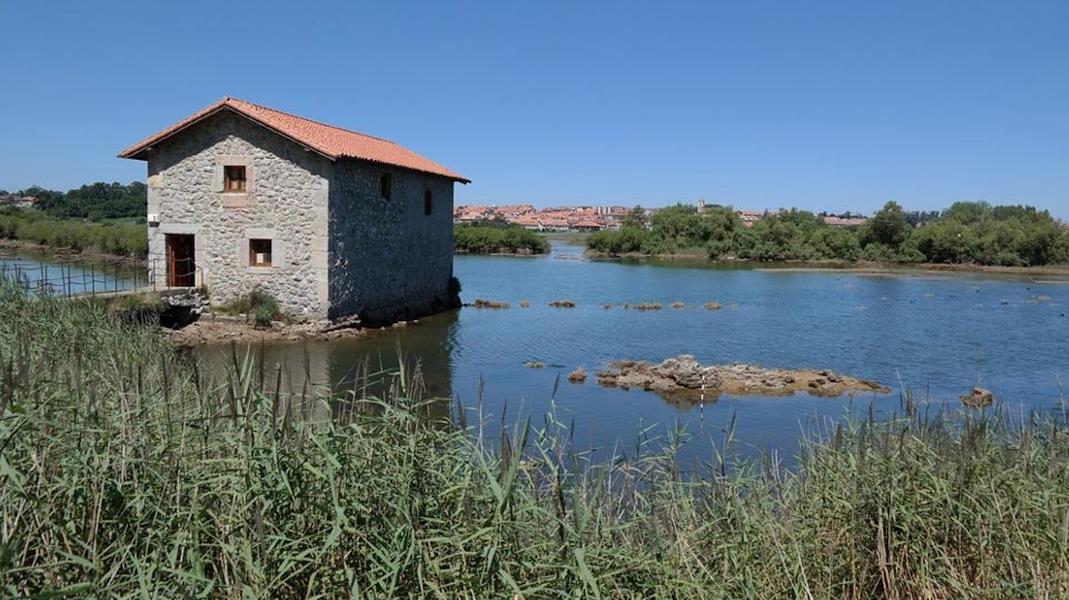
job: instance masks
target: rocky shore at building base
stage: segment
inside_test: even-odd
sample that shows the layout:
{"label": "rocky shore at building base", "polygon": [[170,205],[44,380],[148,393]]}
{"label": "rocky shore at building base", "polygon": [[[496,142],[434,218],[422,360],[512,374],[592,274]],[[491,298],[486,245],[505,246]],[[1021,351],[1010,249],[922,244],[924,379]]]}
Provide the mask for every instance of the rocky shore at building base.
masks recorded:
{"label": "rocky shore at building base", "polygon": [[332,329],[323,323],[313,322],[302,322],[290,323],[279,321],[272,322],[270,326],[258,326],[243,317],[217,316],[205,316],[200,319],[179,329],[162,329],[172,344],[179,347],[187,347],[235,342],[244,344],[249,343],[317,340],[315,341],[364,336],[367,330],[359,328]]}
{"label": "rocky shore at building base", "polygon": [[656,363],[641,361],[622,360],[611,363],[609,369],[596,373],[599,385],[624,389],[640,389],[670,396],[713,397],[721,394],[779,396],[804,392],[818,396],[832,397],[852,393],[889,393],[890,389],[876,382],[838,374],[828,370],[767,368],[751,364],[703,365],[690,355],[684,354]]}

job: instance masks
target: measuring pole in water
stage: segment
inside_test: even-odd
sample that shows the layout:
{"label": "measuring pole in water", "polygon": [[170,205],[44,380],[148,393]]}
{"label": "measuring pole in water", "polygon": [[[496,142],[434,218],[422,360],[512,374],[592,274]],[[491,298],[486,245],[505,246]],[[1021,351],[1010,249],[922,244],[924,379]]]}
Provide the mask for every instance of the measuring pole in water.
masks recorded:
{"label": "measuring pole in water", "polygon": [[705,377],[704,372],[702,376],[702,381],[700,395],[700,419],[703,423],[704,419],[704,400],[706,383],[705,382]]}

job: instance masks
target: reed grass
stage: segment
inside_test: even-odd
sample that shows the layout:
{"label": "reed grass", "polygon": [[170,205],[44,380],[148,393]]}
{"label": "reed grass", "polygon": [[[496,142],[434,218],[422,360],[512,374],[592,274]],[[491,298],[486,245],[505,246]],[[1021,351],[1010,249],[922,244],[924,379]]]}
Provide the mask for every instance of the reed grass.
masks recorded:
{"label": "reed grass", "polygon": [[153,329],[120,322],[98,306],[28,298],[0,285],[0,596],[184,598],[497,598],[1063,598],[1069,595],[1069,445],[1065,432],[1049,419],[1016,426],[987,412],[952,418],[924,416],[907,396],[899,419],[857,421],[806,441],[795,467],[735,457],[730,426],[705,472],[684,475],[673,455],[686,438],[672,430],[658,443],[645,431],[632,451],[599,461],[571,446],[569,427],[549,415],[541,426],[518,422],[491,443],[476,416],[459,409],[449,424],[431,421],[430,399],[422,398],[418,366],[362,375],[352,390],[325,398],[306,387],[287,393],[283,373],[263,364],[256,349],[235,349],[227,366],[212,369],[172,350]]}

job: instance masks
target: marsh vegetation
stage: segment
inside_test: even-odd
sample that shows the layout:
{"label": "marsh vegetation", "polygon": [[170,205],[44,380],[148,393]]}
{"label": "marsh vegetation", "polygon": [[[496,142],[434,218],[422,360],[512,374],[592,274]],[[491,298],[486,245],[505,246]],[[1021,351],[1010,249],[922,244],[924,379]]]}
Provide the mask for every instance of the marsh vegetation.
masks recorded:
{"label": "marsh vegetation", "polygon": [[173,597],[177,589],[193,597],[762,597],[864,598],[1063,597],[1069,593],[1069,447],[1064,428],[1051,418],[1013,423],[994,411],[938,415],[919,410],[906,393],[898,417],[837,424],[806,440],[791,469],[773,460],[738,456],[731,425],[701,468],[685,471],[675,457],[688,438],[678,430],[638,432],[633,445],[602,461],[572,444],[570,428],[550,411],[543,420],[518,422],[490,441],[478,413],[458,409],[451,420],[437,422],[422,391],[419,365],[408,360],[400,371],[363,372],[360,382],[380,381],[323,397],[306,389],[282,394],[282,371],[257,359],[257,349],[233,348],[225,370],[216,375],[171,348],[154,329],[123,322],[98,305],[32,299],[4,286],[0,296],[0,590],[12,597],[35,595]]}

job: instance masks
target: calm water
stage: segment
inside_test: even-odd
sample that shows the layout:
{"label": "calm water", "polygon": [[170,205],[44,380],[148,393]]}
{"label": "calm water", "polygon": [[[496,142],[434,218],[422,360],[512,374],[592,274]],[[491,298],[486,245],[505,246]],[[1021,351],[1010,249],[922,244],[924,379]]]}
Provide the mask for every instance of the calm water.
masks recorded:
{"label": "calm water", "polygon": [[6,252],[0,248],[0,276],[18,281],[33,293],[44,293],[63,296],[91,293],[103,293],[134,288],[144,284],[146,276],[143,270],[109,264],[103,262],[97,263],[82,261],[60,262],[53,258],[40,254]]}
{"label": "calm water", "polygon": [[[410,357],[420,358],[430,391],[474,407],[482,384],[483,410],[493,423],[531,414],[537,424],[554,401],[558,418],[573,423],[580,447],[633,449],[637,432],[650,425],[661,434],[678,423],[694,436],[681,455],[688,460],[709,458],[709,438],[718,439],[735,414],[738,439],[751,449],[780,451],[789,460],[802,430],[856,410],[896,411],[902,384],[935,406],[961,406],[957,398],[977,384],[990,388],[1014,410],[1054,411],[1060,407],[1059,381],[1069,383],[1069,284],[1019,278],[948,275],[877,276],[831,272],[782,272],[584,260],[581,247],[557,244],[548,258],[456,257],[455,268],[465,302],[480,298],[509,301],[513,306],[505,311],[469,308],[421,321],[418,325],[376,333],[364,338],[309,344],[285,344],[268,348],[268,360],[310,374],[312,379],[346,386],[356,364],[370,356],[375,363],[393,364],[398,347]],[[825,398],[802,395],[790,397],[722,397],[703,405],[673,403],[647,392],[600,388],[593,375],[611,361],[622,358],[656,360],[689,352],[705,363],[748,362],[767,366],[824,368],[879,381],[897,390],[892,395]],[[662,302],[662,311],[605,310],[604,303]],[[583,386],[567,383],[567,373],[582,365],[591,376]],[[572,309],[549,308],[548,301],[571,299],[579,305]],[[714,300],[728,307],[712,313],[701,305]],[[525,368],[524,361],[544,361],[545,369]],[[675,300],[689,304],[684,310],[668,307]],[[208,349],[206,356],[220,359],[222,351]],[[519,308],[520,300],[530,300],[530,308]]]}
{"label": "calm water", "polygon": [[[903,384],[936,408],[961,406],[957,398],[976,384],[991,388],[1013,411],[1055,411],[1061,409],[1059,383],[1069,378],[1069,284],[1023,278],[924,274],[884,276],[831,272],[779,272],[674,263],[664,265],[585,260],[580,247],[557,243],[548,258],[456,257],[455,267],[466,303],[481,298],[512,302],[506,311],[468,308],[422,320],[418,325],[376,332],[362,338],[329,342],[277,344],[266,349],[267,364],[286,367],[286,385],[297,391],[303,384],[349,386],[356,366],[366,360],[389,367],[395,364],[398,348],[411,359],[420,361],[429,392],[456,400],[473,412],[480,396],[491,436],[498,423],[530,415],[537,424],[553,404],[558,418],[574,425],[577,446],[631,451],[642,429],[661,434],[678,425],[693,436],[680,455],[686,461],[710,458],[710,439],[720,440],[733,416],[737,416],[736,435],[746,449],[778,451],[789,461],[802,431],[856,411],[897,411]],[[610,361],[623,358],[655,361],[689,352],[705,363],[743,362],[791,368],[824,368],[879,381],[894,388],[892,395],[822,398],[800,395],[789,397],[721,397],[701,405],[668,401],[650,393],[598,387],[594,375]],[[662,311],[605,310],[602,304],[661,302]],[[47,264],[39,258],[0,255],[0,264],[24,268]],[[197,350],[209,361],[230,360],[228,347]],[[76,281],[84,269],[103,277],[115,269],[65,265]],[[579,365],[590,373],[586,384],[568,384],[566,375]],[[134,274],[122,270],[104,285],[130,286]],[[546,305],[557,298],[574,300],[576,309],[555,309]],[[712,313],[701,306],[715,300],[727,308]],[[545,369],[525,368],[528,360],[544,361]],[[686,302],[686,309],[671,309],[674,301]],[[519,308],[520,300],[530,300],[530,308]]]}

